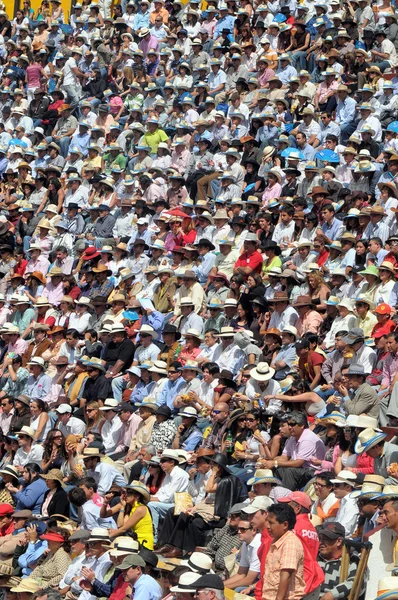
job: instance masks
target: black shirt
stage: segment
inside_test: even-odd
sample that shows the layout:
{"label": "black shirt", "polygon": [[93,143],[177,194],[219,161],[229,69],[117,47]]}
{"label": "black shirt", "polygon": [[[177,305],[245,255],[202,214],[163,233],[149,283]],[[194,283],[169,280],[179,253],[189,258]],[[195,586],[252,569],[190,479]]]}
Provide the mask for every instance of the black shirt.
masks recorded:
{"label": "black shirt", "polygon": [[104,400],[111,396],[111,380],[105,377],[105,374],[101,373],[96,379],[89,377],[85,383],[84,396],[87,402],[87,403],[94,400]]}
{"label": "black shirt", "polygon": [[129,339],[125,339],[121,344],[117,344],[112,341],[107,344],[102,358],[106,363],[106,367],[109,368],[115,365],[115,363],[119,360],[123,361],[124,365],[123,370],[129,368],[133,360],[135,350],[135,346],[133,342]]}

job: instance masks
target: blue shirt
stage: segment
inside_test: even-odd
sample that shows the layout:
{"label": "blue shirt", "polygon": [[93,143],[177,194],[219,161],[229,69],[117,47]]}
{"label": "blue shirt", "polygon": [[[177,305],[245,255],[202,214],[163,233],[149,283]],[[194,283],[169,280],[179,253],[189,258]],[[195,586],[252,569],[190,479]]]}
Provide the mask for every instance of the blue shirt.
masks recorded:
{"label": "blue shirt", "polygon": [[161,586],[157,582],[157,581],[150,576],[143,573],[135,583],[133,587],[133,592],[132,597],[136,600],[158,600],[162,597],[163,593]]}
{"label": "blue shirt", "polygon": [[284,85],[288,84],[291,78],[297,76],[297,71],[295,68],[288,64],[285,68],[281,69],[282,68],[278,68],[276,72],[276,75]]}
{"label": "blue shirt", "polygon": [[198,277],[199,283],[204,284],[206,283],[210,272],[214,265],[215,264],[216,256],[213,252],[207,252],[206,255],[200,257],[201,265],[193,268],[194,272],[196,273]]}
{"label": "blue shirt", "polygon": [[328,238],[332,240],[336,240],[343,230],[343,223],[339,220],[336,218],[334,218],[331,224],[325,223],[321,227],[323,232]]}
{"label": "blue shirt", "polygon": [[150,18],[150,14],[149,10],[144,14],[140,13],[140,12],[136,14],[134,21],[134,25],[133,27],[134,31],[138,30],[142,28],[149,28]]}
{"label": "blue shirt", "polygon": [[27,566],[34,563],[42,556],[44,552],[48,547],[47,541],[38,539],[36,543],[30,542],[27,547],[24,553],[18,559],[18,563],[22,570],[23,575],[27,576],[31,573],[33,569]]}
{"label": "blue shirt", "polygon": [[336,109],[336,121],[340,126],[342,128],[355,121],[356,115],[356,101],[348,96],[344,101],[338,101]]}
{"label": "blue shirt", "polygon": [[88,152],[87,148],[90,142],[90,135],[87,131],[83,136],[79,133],[75,136],[73,136],[72,141],[72,145],[78,147],[84,156],[87,156]]}
{"label": "blue shirt", "polygon": [[40,478],[37,478],[21,490],[14,494],[12,494],[15,500],[16,504],[15,510],[17,511],[27,509],[31,510],[33,514],[40,514],[44,498],[45,493],[48,492],[48,488],[44,480]]}
{"label": "blue shirt", "polygon": [[51,386],[52,380],[49,376],[42,372],[37,379],[32,375],[30,375],[27,382],[26,393],[31,399],[42,399],[49,393]]}
{"label": "blue shirt", "polygon": [[174,383],[170,380],[167,381],[157,399],[157,405],[160,406],[166,404],[174,413],[176,410],[173,403],[180,390],[185,384],[185,380],[180,376]]}
{"label": "blue shirt", "polygon": [[225,29],[229,29],[229,31],[233,34],[235,18],[231,15],[227,14],[227,15],[219,19],[215,28],[213,36],[213,39],[216,39],[221,36],[222,30]]}

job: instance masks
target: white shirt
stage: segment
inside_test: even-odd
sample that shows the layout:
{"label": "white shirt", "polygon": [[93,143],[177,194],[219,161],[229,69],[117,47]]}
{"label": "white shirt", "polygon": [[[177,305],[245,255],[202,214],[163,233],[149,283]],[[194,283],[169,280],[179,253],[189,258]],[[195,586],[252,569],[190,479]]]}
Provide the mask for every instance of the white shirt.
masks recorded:
{"label": "white shirt", "polygon": [[17,449],[13,462],[13,466],[24,466],[29,463],[34,463],[41,466],[41,463],[44,451],[44,446],[37,444],[33,444],[29,452],[24,451],[21,447]]}
{"label": "white shirt", "polygon": [[161,486],[156,494],[156,496],[159,502],[174,504],[174,492],[187,492],[189,478],[188,473],[179,467],[175,466],[169,475],[167,473],[161,485]]}
{"label": "white shirt", "polygon": [[78,82],[77,78],[75,74],[72,69],[77,68],[77,64],[75,59],[71,56],[66,62],[64,68],[64,77],[63,84],[66,85],[76,85]]}
{"label": "white shirt", "polygon": [[92,557],[91,559],[86,558],[85,552],[84,552],[78,556],[74,558],[72,562],[68,568],[63,578],[59,584],[59,588],[62,589],[67,586],[71,586],[73,593],[80,594],[82,590],[77,581],[73,582],[73,578],[80,574],[82,566],[86,566],[90,568],[93,561]]}
{"label": "white shirt", "polygon": [[340,507],[336,516],[335,521],[341,524],[345,529],[347,538],[351,535],[355,529],[357,521],[359,514],[358,506],[356,500],[350,497],[349,494],[340,500]]}
{"label": "white shirt", "polygon": [[69,316],[69,329],[75,329],[81,334],[85,332],[89,327],[91,316],[89,312],[86,312],[80,315],[74,312]]}
{"label": "white shirt", "polygon": [[100,510],[102,509],[91,500],[89,500],[80,508],[80,528],[86,530],[91,531],[95,528],[105,528],[105,529],[117,527],[115,522],[113,518],[109,517],[103,518],[100,517]]}
{"label": "white shirt", "polygon": [[77,435],[84,435],[86,427],[83,421],[75,417],[71,416],[66,425],[65,425],[59,421],[57,428],[63,433],[65,437],[70,434]]}
{"label": "white shirt", "polygon": [[102,496],[111,488],[112,484],[118,485],[121,487],[126,487],[126,481],[123,476],[119,473],[115,467],[110,464],[101,462],[96,466],[95,470],[90,469],[87,473],[87,476],[93,477],[96,481],[98,485],[98,494]]}
{"label": "white shirt", "polygon": [[351,364],[359,364],[363,366],[365,373],[372,373],[376,363],[377,356],[375,351],[371,348],[363,344],[359,350],[354,354],[351,360]]}
{"label": "white shirt", "polygon": [[110,421],[105,421],[101,431],[102,436],[105,449],[107,453],[111,453],[115,451],[120,434],[121,429],[123,424],[119,417],[117,415]]}
{"label": "white shirt", "polygon": [[[259,387],[258,382],[251,378],[250,378],[246,386],[245,395],[247,395],[250,400],[258,399],[257,394],[261,394],[261,398],[267,395],[279,394],[281,392],[281,388],[279,383],[273,379],[270,379],[265,389],[263,390]],[[282,406],[282,401],[278,400],[274,398],[269,401],[267,408],[267,412],[273,414],[280,410]]]}
{"label": "white shirt", "polygon": [[269,325],[269,329],[274,328],[278,329],[279,331],[283,331],[286,326],[295,326],[296,322],[298,319],[298,314],[293,307],[289,306],[281,313],[280,313],[275,310],[272,313]]}
{"label": "white shirt", "polygon": [[[102,582],[104,581],[104,575],[113,564],[110,559],[108,551],[94,560],[90,567],[95,573],[95,578]],[[87,591],[82,591],[80,595],[78,596],[79,600],[97,600],[97,597],[91,594]]]}
{"label": "white shirt", "polygon": [[257,554],[259,548],[261,544],[261,534],[258,532],[250,544],[243,542],[240,552],[239,567],[243,567],[248,568],[248,571],[259,573],[260,571],[260,561]]}
{"label": "white shirt", "polygon": [[245,355],[239,347],[234,343],[233,343],[226,347],[223,351],[222,344],[220,344],[213,356],[213,361],[217,363],[220,369],[220,371],[224,369],[228,370],[232,372],[235,377],[238,372],[243,366],[245,359]]}

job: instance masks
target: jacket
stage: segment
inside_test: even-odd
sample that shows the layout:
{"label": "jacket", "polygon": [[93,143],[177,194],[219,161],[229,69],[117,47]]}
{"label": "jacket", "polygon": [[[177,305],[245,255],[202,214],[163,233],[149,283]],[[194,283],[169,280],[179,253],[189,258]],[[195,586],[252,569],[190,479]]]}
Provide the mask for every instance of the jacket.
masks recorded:
{"label": "jacket", "polygon": [[[158,311],[164,314],[172,312],[173,306],[171,300],[174,296],[176,289],[176,284],[174,278],[170,278],[163,287],[161,284],[156,288],[153,299],[153,303],[157,311]],[[170,298],[166,297],[169,293]]]}
{"label": "jacket", "polygon": [[[69,518],[69,503],[68,499],[67,494],[63,488],[58,488],[54,494],[47,508],[48,515],[51,516],[55,514],[59,515],[63,515]],[[49,488],[45,494],[44,493],[43,504],[50,492]]]}
{"label": "jacket", "polygon": [[214,516],[224,519],[227,518],[229,510],[232,506],[240,501],[242,490],[242,483],[238,478],[232,475],[230,475],[221,479],[218,484],[215,496],[214,511]]}
{"label": "jacket", "polygon": [[44,480],[39,477],[35,479],[21,490],[13,495],[16,502],[15,510],[30,509],[33,514],[40,514],[45,495],[48,490],[48,488]]}

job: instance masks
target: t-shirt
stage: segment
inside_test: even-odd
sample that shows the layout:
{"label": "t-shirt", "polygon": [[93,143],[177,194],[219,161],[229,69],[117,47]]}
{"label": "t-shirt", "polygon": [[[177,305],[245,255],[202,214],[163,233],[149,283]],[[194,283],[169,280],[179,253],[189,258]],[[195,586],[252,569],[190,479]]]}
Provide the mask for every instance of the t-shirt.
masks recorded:
{"label": "t-shirt", "polygon": [[77,81],[77,78],[75,74],[72,69],[77,68],[77,64],[75,59],[71,56],[66,62],[64,68],[64,79],[63,84],[66,85],[76,85]]}
{"label": "t-shirt", "polygon": [[125,339],[121,344],[116,344],[112,341],[108,343],[106,347],[102,358],[106,363],[107,368],[114,366],[117,361],[120,360],[124,362],[124,369],[129,368],[133,360],[134,356],[134,352],[135,346],[133,342],[129,339]]}
{"label": "t-shirt", "polygon": [[261,253],[256,251],[249,255],[247,252],[242,253],[236,263],[234,268],[243,267],[249,267],[253,271],[257,273],[261,273],[261,270],[263,261]]}

